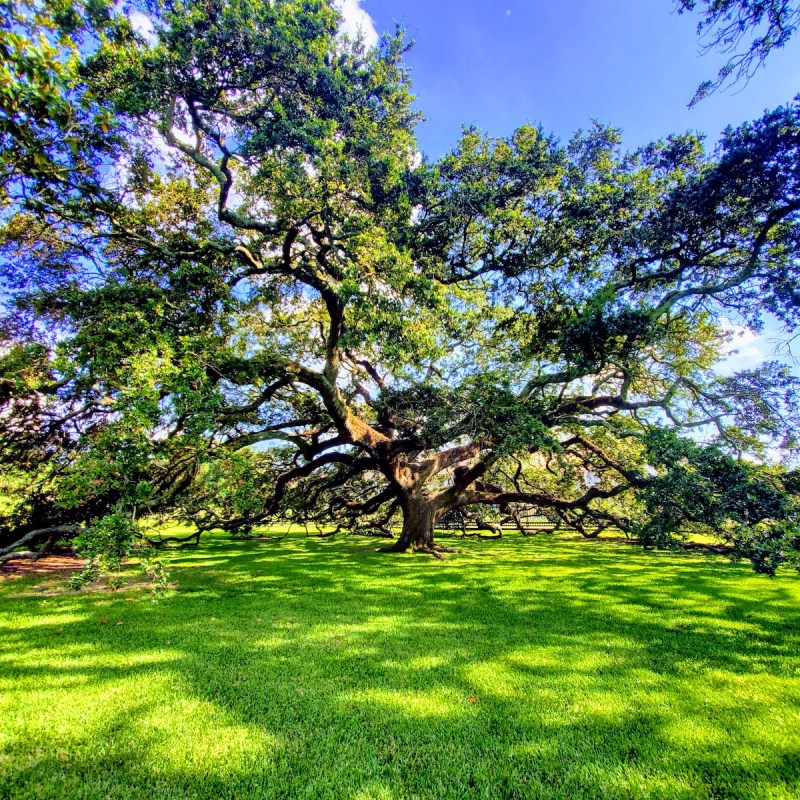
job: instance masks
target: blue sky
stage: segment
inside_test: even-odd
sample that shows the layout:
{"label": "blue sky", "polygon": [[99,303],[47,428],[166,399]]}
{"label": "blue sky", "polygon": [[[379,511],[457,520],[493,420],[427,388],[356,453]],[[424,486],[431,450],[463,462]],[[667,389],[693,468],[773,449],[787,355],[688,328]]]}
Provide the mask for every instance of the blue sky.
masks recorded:
{"label": "blue sky", "polygon": [[691,110],[686,107],[700,81],[714,76],[725,59],[715,53],[700,57],[696,29],[698,16],[675,13],[673,0],[459,0],[451,3],[417,0],[361,0],[360,9],[357,0],[340,0],[350,22],[381,33],[392,30],[396,21],[404,25],[417,43],[408,56],[419,107],[428,119],[419,129],[421,148],[427,155],[437,157],[453,145],[462,124],[474,124],[491,135],[505,135],[524,122],[537,122],[564,139],[594,118],[622,128],[626,145],[632,148],[672,132],[690,129],[707,133],[712,142],[726,125],[757,117],[765,109],[789,101],[800,89],[800,36],[783,50],[772,54],[766,65],[749,84],[716,94]]}

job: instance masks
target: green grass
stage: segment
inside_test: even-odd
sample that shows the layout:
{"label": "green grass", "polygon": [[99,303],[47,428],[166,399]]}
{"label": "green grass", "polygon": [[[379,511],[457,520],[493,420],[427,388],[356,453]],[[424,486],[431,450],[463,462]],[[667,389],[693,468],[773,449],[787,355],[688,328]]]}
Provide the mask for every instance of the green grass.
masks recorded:
{"label": "green grass", "polygon": [[559,535],[457,543],[464,551],[441,562],[424,556],[377,554],[375,541],[353,538],[314,540],[297,535],[280,542],[234,542],[218,537],[168,555],[177,589],[155,604],[143,590],[46,596],[30,578],[0,582],[0,798],[383,798],[800,798],[800,578],[790,574],[771,580],[714,556],[643,552],[626,545],[580,542]]}

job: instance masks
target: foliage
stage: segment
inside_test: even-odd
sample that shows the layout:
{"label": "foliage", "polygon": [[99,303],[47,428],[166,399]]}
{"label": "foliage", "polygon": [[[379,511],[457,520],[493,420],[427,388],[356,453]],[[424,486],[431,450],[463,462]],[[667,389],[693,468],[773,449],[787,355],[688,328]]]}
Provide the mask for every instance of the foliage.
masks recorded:
{"label": "foliage", "polygon": [[704,51],[716,50],[729,56],[729,60],[720,70],[715,80],[707,80],[700,85],[690,105],[694,104],[726,84],[749,80],[762,65],[767,57],[773,50],[783,48],[796,31],[800,22],[800,6],[792,0],[678,0],[678,9],[680,13],[695,11],[700,6],[702,18],[698,25],[698,35],[705,38]]}
{"label": "foliage", "polygon": [[[173,514],[205,530],[250,531],[255,524],[288,519],[386,535],[403,525],[394,549],[431,549],[436,518],[475,505],[532,506],[591,536],[609,527],[663,546],[680,541],[697,517],[766,572],[793,558],[796,505],[781,478],[799,442],[798,380],[780,363],[732,375],[716,374],[735,321],[757,328],[769,312],[791,331],[799,323],[800,101],[765,113],[759,120],[728,129],[712,153],[697,136],[681,133],[628,153],[616,130],[596,124],[564,143],[527,124],[503,140],[467,128],[451,153],[434,163],[418,155],[402,31],[372,49],[338,36],[339,13],[324,0],[169,2],[89,14],[85,46],[69,49],[70,90],[57,95],[79,115],[105,119],[85,141],[87,167],[46,178],[23,172],[6,183],[10,200],[0,238],[8,312],[0,361],[0,463],[14,472],[14,508],[0,516],[0,550],[62,525],[104,526],[108,515]],[[55,124],[48,158],[56,163],[70,134]],[[768,471],[744,465],[778,450],[786,462]],[[53,36],[61,30],[56,8],[42,6]],[[126,13],[148,19],[148,35],[136,33]],[[16,133],[2,147],[15,153]],[[758,555],[768,543],[779,555]]]}
{"label": "foliage", "polygon": [[660,468],[660,473],[648,483],[642,496],[649,515],[638,534],[644,542],[666,544],[689,523],[697,530],[721,532],[724,539],[734,544],[739,552],[751,560],[756,571],[771,574],[787,559],[797,567],[799,548],[798,511],[796,501],[788,498],[782,485],[776,481],[768,468],[737,460],[715,448],[703,448],[693,442],[679,439],[669,431],[652,431],[647,442],[651,464]]}
{"label": "foliage", "polygon": [[0,5],[0,111],[0,204],[6,205],[25,192],[31,200],[37,194],[64,193],[89,191],[114,138],[108,136],[113,125],[113,116],[80,80],[79,73],[82,55],[101,36],[123,34],[128,26],[116,30],[112,22],[112,6],[105,0],[4,0]]}
{"label": "foliage", "polygon": [[73,548],[78,555],[88,559],[84,569],[72,576],[69,582],[71,588],[78,589],[102,576],[111,586],[120,587],[125,580],[122,574],[123,563],[132,556],[137,557],[151,581],[152,589],[156,597],[164,593],[169,584],[169,577],[163,562],[153,551],[152,547],[128,515],[117,512],[107,515],[79,533],[73,541]]}

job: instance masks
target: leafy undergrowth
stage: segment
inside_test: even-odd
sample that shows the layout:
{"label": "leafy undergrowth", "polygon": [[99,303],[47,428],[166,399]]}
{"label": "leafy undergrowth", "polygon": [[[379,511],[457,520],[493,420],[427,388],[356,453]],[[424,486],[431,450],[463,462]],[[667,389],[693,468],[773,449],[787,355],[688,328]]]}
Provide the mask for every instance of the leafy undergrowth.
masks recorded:
{"label": "leafy undergrowth", "polygon": [[422,556],[376,554],[377,542],[358,538],[310,539],[294,534],[280,543],[209,538],[198,547],[170,551],[166,556],[176,588],[156,604],[142,588],[111,593],[36,594],[37,577],[0,582],[0,797],[27,798],[481,798],[800,798],[800,578],[790,574],[771,580],[718,556],[645,552],[620,544],[582,542],[558,535],[455,543],[463,551],[441,561]]}

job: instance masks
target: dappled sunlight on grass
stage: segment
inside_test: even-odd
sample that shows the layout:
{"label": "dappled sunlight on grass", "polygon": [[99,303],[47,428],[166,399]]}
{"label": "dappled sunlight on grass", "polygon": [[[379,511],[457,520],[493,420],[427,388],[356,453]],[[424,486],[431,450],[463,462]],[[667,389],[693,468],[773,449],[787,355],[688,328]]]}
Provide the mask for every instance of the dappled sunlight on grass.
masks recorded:
{"label": "dappled sunlight on grass", "polygon": [[379,542],[354,538],[318,540],[295,534],[278,543],[210,538],[199,547],[167,551],[176,590],[154,604],[142,590],[38,597],[33,578],[0,585],[0,797],[329,797],[333,798],[490,797],[800,797],[800,581],[790,574],[770,581],[714,555],[655,553],[552,536],[457,542],[463,552],[439,560],[376,553]]}
{"label": "dappled sunlight on grass", "polygon": [[347,697],[359,707],[367,705],[385,713],[389,716],[396,715],[418,719],[450,719],[464,715],[468,709],[468,697],[439,686],[435,693],[427,690],[397,692],[391,689],[366,689],[360,692],[355,692]]}

